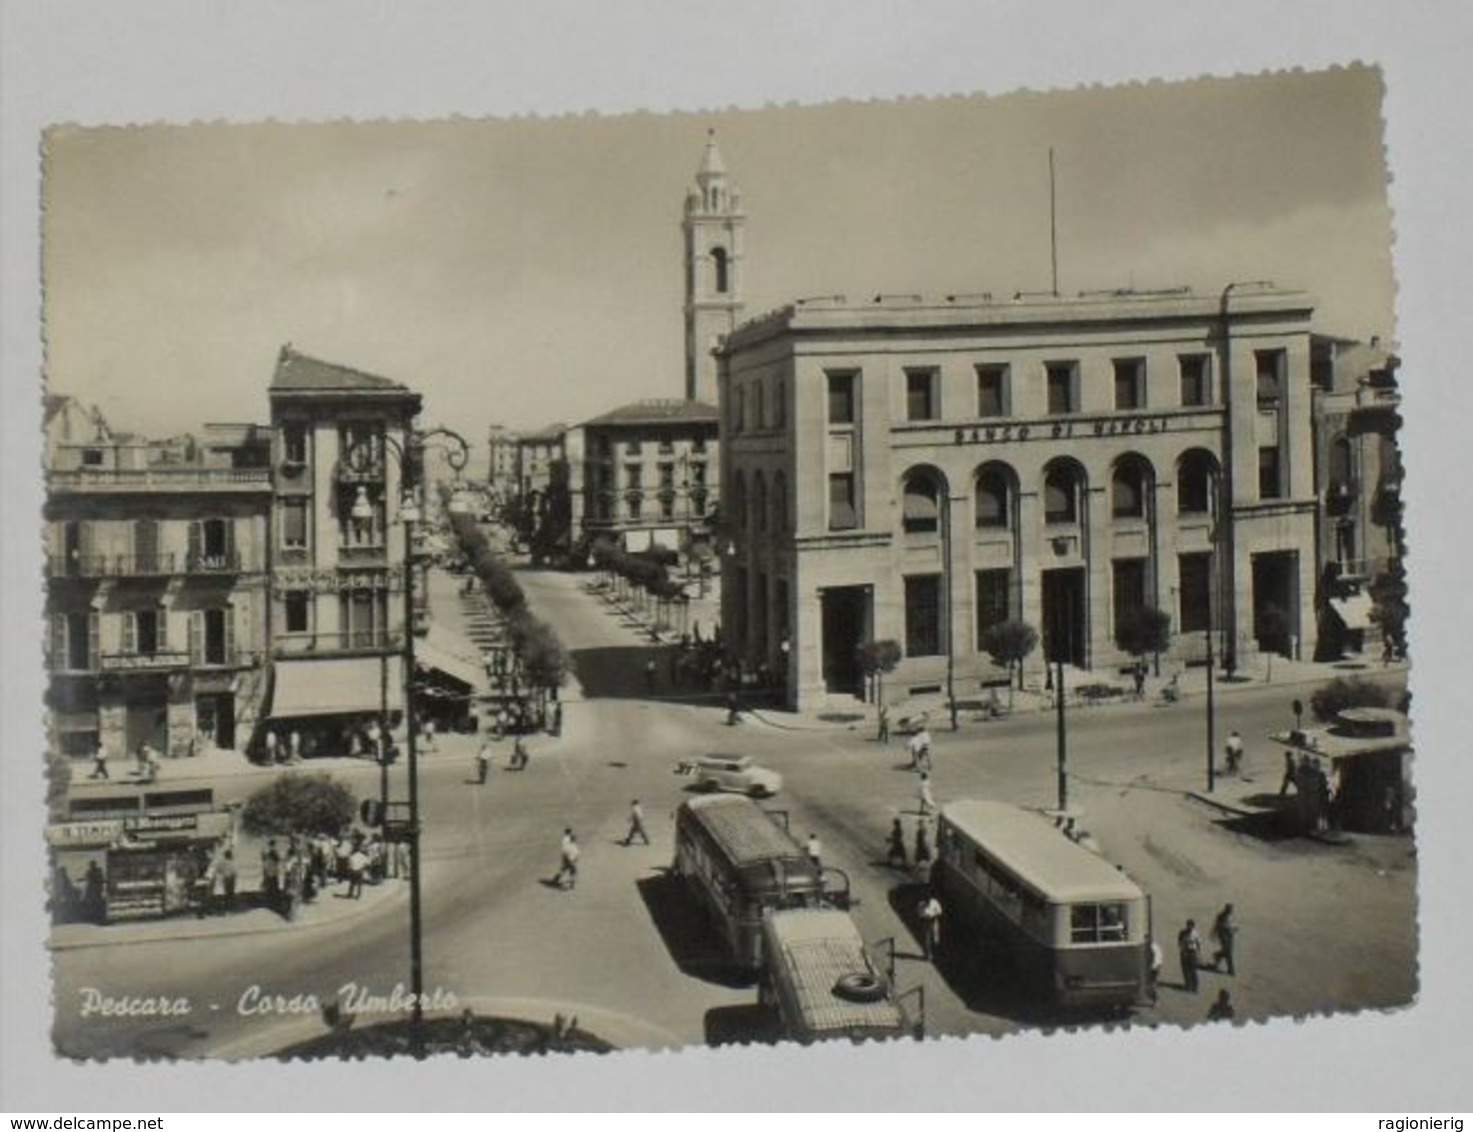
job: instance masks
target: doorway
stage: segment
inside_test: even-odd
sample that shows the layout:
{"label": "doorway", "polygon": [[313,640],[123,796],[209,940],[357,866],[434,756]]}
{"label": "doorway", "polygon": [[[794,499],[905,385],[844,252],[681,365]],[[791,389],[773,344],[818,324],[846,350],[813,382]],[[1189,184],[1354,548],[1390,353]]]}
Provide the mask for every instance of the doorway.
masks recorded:
{"label": "doorway", "polygon": [[1043,618],[1045,659],[1052,663],[1060,662],[1081,668],[1086,666],[1087,652],[1085,629],[1087,611],[1085,570],[1079,567],[1045,570],[1042,575]]}
{"label": "doorway", "polygon": [[822,660],[824,684],[827,692],[863,695],[863,673],[860,665],[859,650],[869,629],[869,588],[865,586],[847,586],[824,589],[821,595],[822,617]]}
{"label": "doorway", "polygon": [[1291,655],[1298,630],[1298,603],[1297,598],[1298,554],[1292,550],[1255,554],[1252,559],[1253,633],[1261,651]]}
{"label": "doorway", "polygon": [[230,693],[201,695],[196,698],[196,730],[201,739],[219,749],[226,750],[234,749],[235,743],[234,696]]}

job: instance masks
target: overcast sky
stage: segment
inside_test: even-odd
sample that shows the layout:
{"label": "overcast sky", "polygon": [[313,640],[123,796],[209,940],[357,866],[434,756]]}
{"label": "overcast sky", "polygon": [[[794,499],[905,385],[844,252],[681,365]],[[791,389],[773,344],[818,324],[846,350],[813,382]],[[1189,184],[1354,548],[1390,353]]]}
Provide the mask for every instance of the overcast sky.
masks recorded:
{"label": "overcast sky", "polygon": [[1054,93],[667,115],[425,123],[218,125],[53,131],[45,153],[44,265],[49,389],[98,403],[114,427],[160,436],[219,420],[267,420],[266,389],[280,344],[402,381],[426,394],[425,423],[451,423],[479,442],[492,420],[520,428],[588,418],[628,399],[683,395],[682,204],[712,127],[748,214],[744,286],[749,317],[804,295],[1029,290],[1049,287],[1048,148],[1056,149],[1060,290],[1188,285],[1213,296],[1230,280],[1270,279],[1318,296],[1317,329],[1350,338],[1393,337],[1390,242],[1378,72],[1356,70]]}

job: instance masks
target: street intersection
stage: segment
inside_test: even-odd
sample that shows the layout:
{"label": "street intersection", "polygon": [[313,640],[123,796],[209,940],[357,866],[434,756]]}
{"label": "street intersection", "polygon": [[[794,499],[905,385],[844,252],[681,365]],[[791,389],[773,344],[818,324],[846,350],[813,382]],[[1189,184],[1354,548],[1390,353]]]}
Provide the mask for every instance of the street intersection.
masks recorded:
{"label": "street intersection", "polygon": [[[730,727],[718,698],[703,702],[660,678],[651,693],[644,666],[654,646],[584,586],[586,575],[522,571],[530,606],[554,625],[575,656],[576,683],[564,692],[564,734],[531,737],[528,770],[507,771],[508,740],[485,786],[475,782],[476,736],[442,735],[420,764],[424,841],[425,985],[465,1005],[548,1021],[563,1013],[618,1046],[680,1046],[738,1033],[756,989],[730,976],[682,892],[663,874],[672,857],[673,814],[692,784],[674,771],[680,760],[713,752],[744,752],[784,775],[785,789],[766,808],[784,811],[796,838],[819,835],[827,861],[852,877],[859,928],[883,956],[895,950],[898,987],[924,986],[928,1034],[998,1033],[1057,1022],[982,993],[921,959],[913,919],[919,878],[885,864],[885,835],[897,815],[909,834],[917,816],[916,780],[900,741],[880,745],[863,706],[824,718],[761,711]],[[1403,1006],[1416,995],[1416,870],[1411,839],[1362,837],[1343,845],[1266,838],[1192,797],[1205,780],[1204,717],[1199,701],[1127,704],[1068,711],[1069,803],[1108,858],[1128,871],[1152,897],[1155,929],[1167,954],[1160,1000],[1136,1015],[1139,1022],[1200,1023],[1219,986],[1230,987],[1241,1020]],[[284,1006],[333,1000],[348,984],[384,995],[407,979],[409,943],[405,901],[394,893],[349,918],[328,917],[285,931],[198,939],[181,936],[56,952],[56,1043],[67,1056],[258,1056],[323,1030],[320,1014]],[[1054,720],[1030,711],[986,724],[965,719],[956,733],[933,719],[936,799],[986,797],[1042,808],[1056,804]],[[1218,734],[1234,727],[1249,739],[1245,774],[1276,790],[1280,757],[1260,737],[1284,726],[1295,689],[1270,685],[1237,688],[1218,700]],[[1204,925],[1225,902],[1235,903],[1242,929],[1235,979],[1206,972],[1198,994],[1183,991],[1169,942],[1188,916]],[[78,1007],[88,989],[118,996],[185,995],[194,1007],[184,1016],[83,1018]],[[578,887],[568,893],[551,886],[563,829],[574,829],[583,848]],[[641,799],[652,844],[624,847],[629,803]],[[333,769],[365,797],[377,791],[377,769],[363,763]],[[452,579],[437,574],[431,605],[437,620],[457,617]],[[242,1011],[243,995],[282,1005],[281,1012]],[[390,785],[405,790],[402,762]]]}

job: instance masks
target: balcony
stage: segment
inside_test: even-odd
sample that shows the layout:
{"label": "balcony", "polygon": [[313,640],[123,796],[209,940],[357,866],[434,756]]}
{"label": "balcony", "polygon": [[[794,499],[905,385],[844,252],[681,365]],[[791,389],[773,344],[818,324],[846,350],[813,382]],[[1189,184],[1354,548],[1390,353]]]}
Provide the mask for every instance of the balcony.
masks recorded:
{"label": "balcony", "polygon": [[334,473],[337,483],[351,485],[382,483],[385,478],[385,463],[381,456],[373,456],[349,461],[340,461],[336,464]]}
{"label": "balcony", "polygon": [[274,651],[277,658],[320,654],[397,652],[403,648],[403,634],[381,630],[308,633],[293,633],[280,636],[276,641]]}
{"label": "balcony", "polygon": [[48,557],[48,576],[54,578],[68,577],[89,578],[112,578],[169,576],[176,573],[176,556],[171,552],[153,554],[79,555],[68,557]]}
{"label": "balcony", "polygon": [[339,563],[346,566],[387,566],[387,546],[383,543],[339,545],[338,550]]}
{"label": "balcony", "polygon": [[136,673],[155,673],[187,669],[191,662],[190,653],[178,650],[157,650],[153,652],[103,653],[100,658],[100,668],[103,673],[129,674]]}
{"label": "balcony", "polygon": [[89,467],[50,471],[47,475],[47,489],[52,493],[89,492],[123,493],[132,492],[244,492],[268,493],[271,489],[271,470],[267,468],[216,468],[192,466],[155,466],[139,469],[118,469]]}

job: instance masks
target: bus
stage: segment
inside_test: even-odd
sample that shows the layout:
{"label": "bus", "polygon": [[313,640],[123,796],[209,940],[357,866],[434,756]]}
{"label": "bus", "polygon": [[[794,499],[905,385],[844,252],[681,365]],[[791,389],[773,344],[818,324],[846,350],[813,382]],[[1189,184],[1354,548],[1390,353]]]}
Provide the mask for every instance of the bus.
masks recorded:
{"label": "bus", "polygon": [[677,809],[673,873],[681,878],[708,910],[736,965],[754,971],[760,967],[762,952],[762,917],[765,910],[833,905],[848,907],[849,881],[844,871],[826,866],[821,871],[779,822],[780,815],[768,813],[746,796],[723,794],[690,799]]}
{"label": "bus", "polygon": [[1147,896],[1129,877],[1096,852],[1082,846],[1042,814],[997,802],[965,799],[945,805],[940,813],[932,881],[944,909],[942,947],[960,951],[964,965],[988,976],[1008,972],[1055,1007],[1124,1010],[1149,1001],[1150,902]]}
{"label": "bus", "polygon": [[876,967],[850,915],[839,909],[804,909],[769,911],[763,917],[763,968],[759,985],[759,1004],[773,1011],[784,1037],[804,1042],[841,1038],[854,1040],[894,1037],[916,1033],[896,996],[891,980]]}

